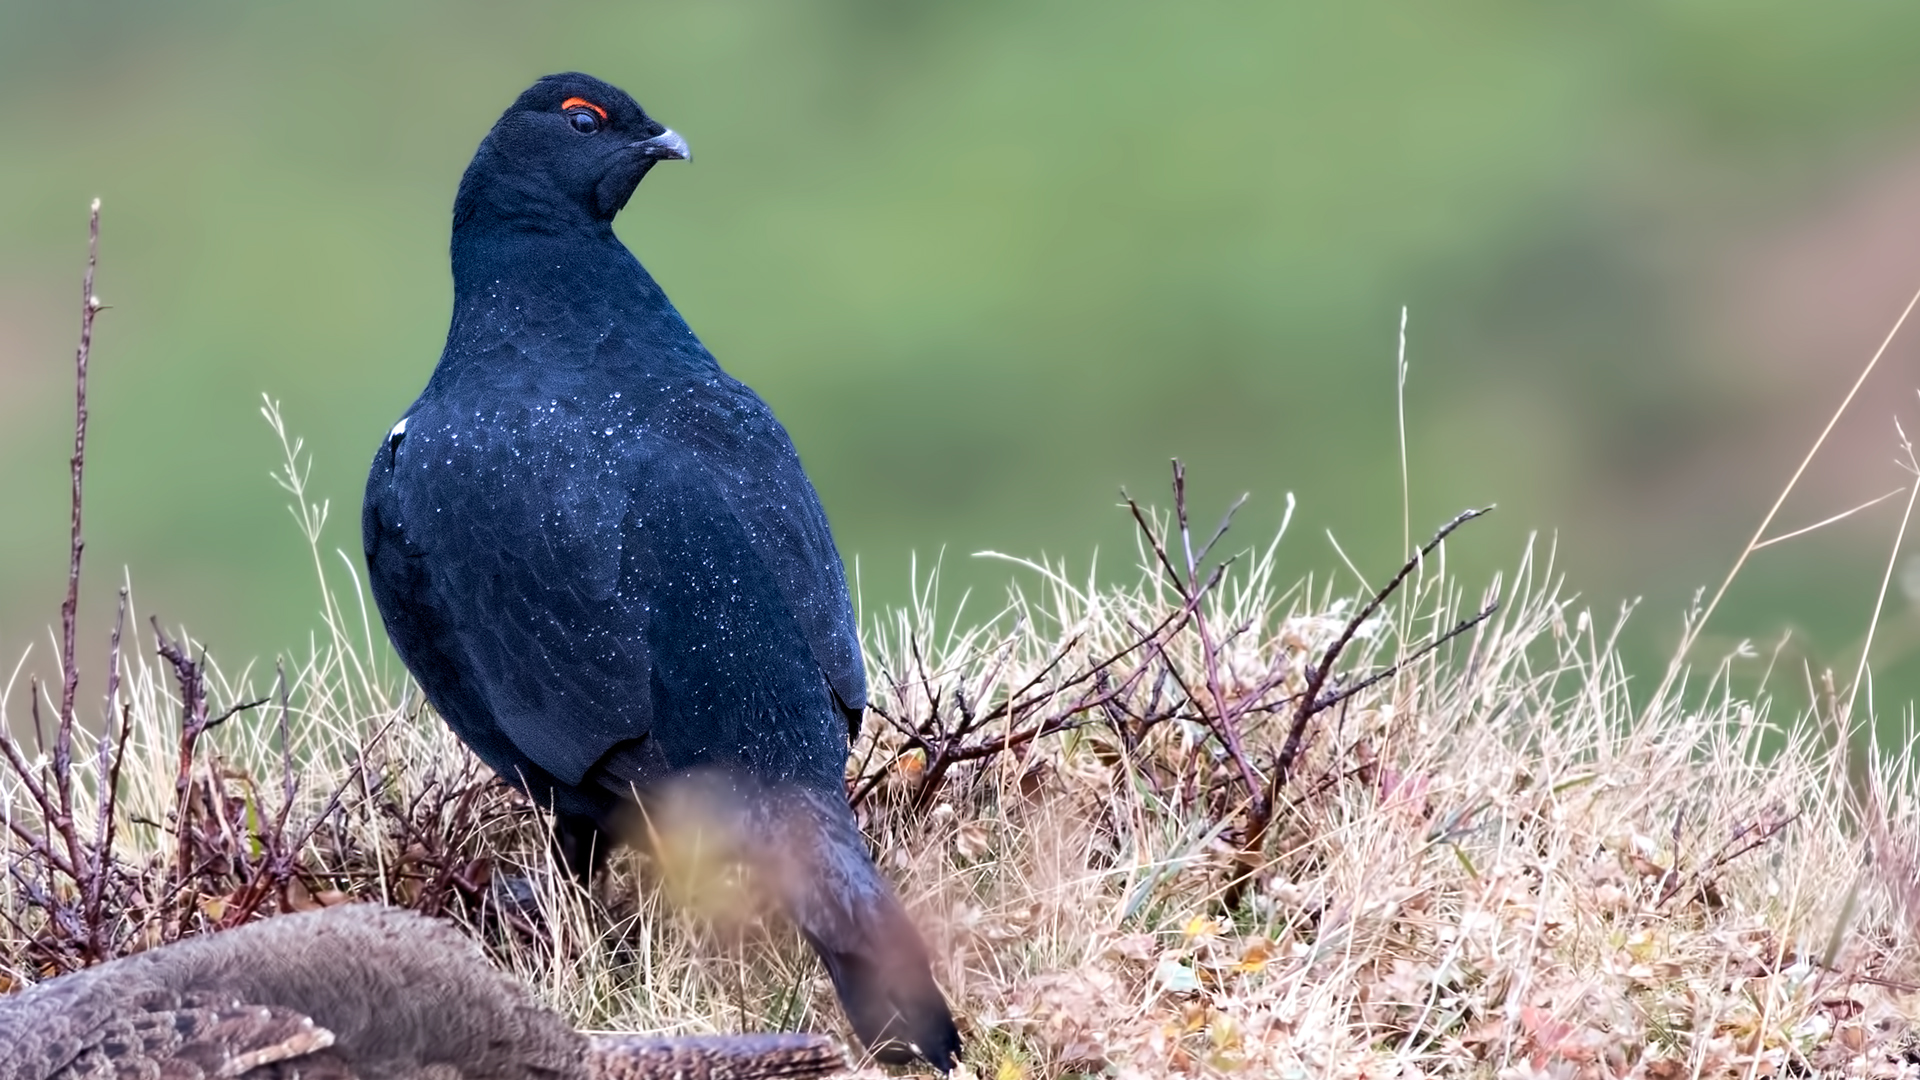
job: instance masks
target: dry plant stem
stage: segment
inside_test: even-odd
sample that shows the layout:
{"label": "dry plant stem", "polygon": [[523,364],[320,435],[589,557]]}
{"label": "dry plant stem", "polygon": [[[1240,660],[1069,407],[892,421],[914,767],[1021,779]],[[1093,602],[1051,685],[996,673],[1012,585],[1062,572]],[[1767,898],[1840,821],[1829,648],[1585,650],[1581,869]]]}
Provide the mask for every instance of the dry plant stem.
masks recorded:
{"label": "dry plant stem", "polygon": [[[250,920],[270,896],[285,891],[297,872],[296,855],[312,829],[326,819],[324,814],[309,825],[309,832],[289,843],[288,825],[298,788],[292,764],[286,679],[283,665],[276,662],[276,695],[279,705],[278,728],[281,747],[281,805],[264,824],[257,834],[261,857],[253,866],[244,884],[232,894],[233,905],[221,920],[229,925],[238,925]],[[265,819],[264,801],[257,788],[249,782],[253,801]]]}
{"label": "dry plant stem", "polygon": [[[1269,810],[1257,771],[1248,758],[1239,732],[1238,711],[1228,700],[1220,675],[1219,653],[1220,645],[1198,604],[1196,591],[1196,602],[1189,605],[1194,627],[1202,642],[1202,658],[1217,731],[1246,784],[1254,815],[1264,815]],[[1196,553],[1191,543],[1186,505],[1184,464],[1176,459],[1172,464],[1176,512],[1186,564],[1185,583],[1190,590],[1198,576],[1198,569],[1219,540],[1230,528],[1233,517],[1246,501],[1247,495],[1243,494],[1229,507],[1212,535]],[[1210,576],[1207,590],[1217,583],[1226,568],[1224,562],[1219,572]]]}
{"label": "dry plant stem", "polygon": [[1406,432],[1405,391],[1408,374],[1406,358],[1408,307],[1403,305],[1400,315],[1395,369],[1396,377],[1396,411],[1402,502],[1403,535],[1402,550],[1407,550],[1411,545],[1410,496],[1410,476]]}
{"label": "dry plant stem", "polygon": [[1763,819],[1744,826],[1725,842],[1722,847],[1691,873],[1683,875],[1679,872],[1677,855],[1680,821],[1677,815],[1674,825],[1674,845],[1676,852],[1676,866],[1665,875],[1661,891],[1653,906],[1661,909],[1691,886],[1696,891],[1707,883],[1709,875],[1773,840],[1801,817],[1803,812],[1797,811],[1789,815]]}
{"label": "dry plant stem", "polygon": [[[70,460],[70,540],[67,586],[61,609],[62,652],[60,660],[62,681],[52,759],[49,767],[59,809],[54,825],[66,838],[69,862],[78,869],[83,863],[82,845],[73,824],[72,761],[73,732],[79,675],[76,648],[78,604],[84,543],[82,534],[83,480],[87,418],[87,379],[93,324],[100,305],[94,292],[99,230],[99,200],[95,199],[90,209],[88,262],[83,276],[81,330],[75,356],[75,413],[73,454]],[[36,694],[34,708],[37,723],[39,702]]]}
{"label": "dry plant stem", "polygon": [[119,591],[115,622],[109,645],[107,685],[103,715],[103,732],[97,747],[95,775],[105,778],[97,798],[97,814],[92,848],[93,864],[86,892],[87,924],[92,952],[96,958],[106,958],[110,953],[104,937],[106,892],[111,870],[116,828],[115,794],[118,789],[130,719],[123,712],[116,727],[116,707],[119,702],[121,643],[128,607],[128,589],[123,586]]}
{"label": "dry plant stem", "polygon": [[289,719],[290,706],[284,664],[276,660],[275,671],[276,696],[278,700],[278,734],[281,746],[282,784],[283,807],[276,820],[275,835],[283,831],[297,792],[298,785],[293,766],[291,738]]}
{"label": "dry plant stem", "polygon": [[[1399,572],[1347,621],[1340,636],[1323,653],[1319,662],[1309,674],[1305,688],[1297,704],[1291,726],[1273,770],[1271,783],[1276,790],[1285,785],[1302,748],[1306,726],[1313,716],[1344,696],[1323,700],[1320,695],[1339,656],[1351,642],[1361,627],[1432,553],[1456,530],[1465,523],[1490,513],[1492,507],[1463,512],[1442,526],[1427,543],[1404,563]],[[1497,605],[1489,604],[1478,616],[1462,622],[1434,643],[1435,647],[1492,615]],[[1374,679],[1390,674],[1391,669]]]}
{"label": "dry plant stem", "polygon": [[[1183,463],[1176,459],[1172,464],[1175,515],[1183,544],[1186,568],[1184,572],[1173,562],[1163,541],[1148,522],[1145,512],[1131,497],[1126,497],[1127,505],[1157,561],[1181,598],[1182,625],[1191,622],[1201,639],[1203,663],[1214,710],[1201,718],[1226,748],[1239,773],[1255,818],[1266,816],[1265,789],[1243,747],[1235,716],[1231,713],[1219,681],[1217,648],[1209,629],[1201,603],[1222,578],[1233,560],[1222,561],[1202,582],[1198,576],[1198,568],[1230,526],[1233,515],[1246,500],[1244,495],[1229,508],[1216,530],[1196,554],[1190,542],[1185,494]],[[1193,699],[1191,689],[1182,684],[1182,690]]]}
{"label": "dry plant stem", "polygon": [[[1315,712],[1324,711],[1374,686],[1434,652],[1458,636],[1484,623],[1499,610],[1498,602],[1490,602],[1473,615],[1458,621],[1445,632],[1379,671],[1320,698]],[[1297,700],[1305,702],[1304,692]]]}
{"label": "dry plant stem", "polygon": [[1816,531],[1844,520],[1892,498],[1909,490],[1906,484],[1867,501],[1808,525],[1768,538],[1754,545],[1755,552]]}
{"label": "dry plant stem", "polygon": [[1765,534],[1789,496],[1899,332],[1920,301],[1920,291],[1916,291],[1868,362],[1863,368],[1783,488],[1705,607],[1697,617],[1691,619],[1659,685],[1642,711],[1644,716],[1651,716],[1663,706],[1667,694],[1682,670],[1691,648],[1749,557],[1763,545]]}
{"label": "dry plant stem", "polygon": [[[1251,800],[1235,863],[1235,874],[1223,893],[1223,904],[1229,908],[1237,906],[1262,864],[1261,852],[1280,790],[1287,784],[1304,746],[1307,727],[1313,717],[1364,689],[1377,684],[1492,616],[1498,604],[1490,604],[1412,653],[1402,657],[1383,670],[1343,690],[1321,696],[1335,665],[1363,626],[1454,531],[1467,522],[1491,512],[1492,507],[1464,511],[1441,527],[1418,552],[1411,555],[1392,579],[1346,621],[1339,636],[1323,652],[1307,676],[1305,688],[1297,696],[1289,729],[1262,791]],[[1223,722],[1233,726],[1236,718],[1223,716]]]}
{"label": "dry plant stem", "polygon": [[[1081,640],[1075,635],[1053,651],[1047,663],[1008,696],[1008,700],[982,713],[971,708],[958,688],[953,695],[960,716],[958,723],[949,727],[944,718],[935,678],[927,671],[916,641],[909,646],[929,716],[915,727],[875,702],[868,707],[904,737],[906,746],[877,767],[862,770],[853,785],[849,803],[858,808],[910,752],[920,752],[927,762],[911,801],[917,809],[930,809],[953,765],[989,758],[1031,744],[1035,740],[1082,726],[1094,710],[1108,708],[1134,685],[1147,669],[1139,668],[1118,684],[1104,682],[1106,673],[1124,659],[1148,646],[1187,616],[1184,610],[1170,614],[1156,626],[1050,690],[1041,684],[1065,663]],[[1097,688],[1029,726],[1029,717],[1067,692],[1092,682]],[[970,741],[983,727],[1004,722],[1006,731],[1001,735]],[[908,688],[893,679],[891,688],[896,698],[912,696]]]}
{"label": "dry plant stem", "polygon": [[1916,459],[1914,446],[1896,420],[1903,457],[1901,464],[1913,479],[1909,484],[1909,498],[1896,533],[1875,601],[1871,617],[1856,669],[1848,690],[1843,709],[1835,719],[1840,738],[1847,738],[1854,705],[1861,686],[1865,681],[1868,662],[1892,580],[1899,566],[1900,554],[1920,496],[1920,459]]}
{"label": "dry plant stem", "polygon": [[[1173,514],[1164,523],[1122,492],[1138,529],[1149,578],[1169,601],[1149,626],[1122,615],[1127,634],[1068,671],[1087,638],[1070,631],[1028,675],[991,705],[976,706],[973,697],[998,683],[1010,656],[1005,650],[982,654],[979,666],[992,674],[978,683],[933,672],[917,635],[902,641],[907,678],[889,673],[886,693],[877,695],[869,707],[901,739],[893,750],[865,760],[850,786],[850,801],[858,807],[912,754],[923,755],[907,803],[916,813],[930,809],[957,766],[1016,750],[1030,755],[1037,740],[1096,722],[1111,726],[1125,754],[1135,753],[1148,729],[1163,721],[1183,719],[1203,726],[1226,768],[1214,774],[1202,755],[1188,756],[1180,774],[1142,778],[1183,805],[1202,806],[1220,835],[1234,837],[1235,862],[1222,899],[1232,908],[1264,860],[1262,849],[1278,791],[1305,745],[1304,725],[1312,716],[1378,684],[1489,618],[1498,607],[1491,604],[1376,672],[1330,692],[1331,675],[1363,627],[1457,527],[1488,511],[1467,511],[1448,523],[1343,625],[1335,641],[1311,659],[1304,691],[1288,694],[1281,689],[1300,677],[1298,666],[1282,653],[1251,678],[1227,676],[1227,654],[1254,624],[1223,626],[1213,597],[1235,559],[1207,564],[1244,500],[1236,501],[1202,543],[1194,538],[1182,462],[1172,462]],[[1255,767],[1248,740],[1258,731],[1248,721],[1284,711],[1293,718],[1290,747],[1271,773]],[[914,702],[917,719],[897,709]],[[1195,665],[1179,659],[1191,649]]]}
{"label": "dry plant stem", "polygon": [[76,653],[76,630],[83,547],[82,524],[82,488],[87,420],[87,381],[94,319],[101,307],[94,286],[98,249],[100,200],[94,199],[90,209],[88,258],[83,280],[81,330],[75,358],[75,403],[74,449],[70,464],[71,493],[70,541],[67,589],[62,607],[62,690],[59,715],[62,723],[59,739],[62,751],[70,753],[71,726],[78,687],[78,669]]}
{"label": "dry plant stem", "polygon": [[152,621],[159,655],[171,666],[181,695],[181,725],[177,748],[177,767],[174,786],[175,804],[176,854],[168,890],[170,896],[184,897],[190,894],[192,882],[200,872],[200,865],[194,860],[196,825],[191,795],[193,766],[200,737],[241,711],[252,709],[266,703],[266,698],[235,704],[216,716],[209,714],[204,655],[197,659],[189,656],[185,642],[176,643],[167,637],[155,617]]}
{"label": "dry plant stem", "polygon": [[[46,787],[11,736],[0,730],[0,753],[4,754],[9,769],[34,803],[43,820],[50,823],[59,820],[60,814]],[[71,878],[77,878],[76,864],[54,850],[47,835],[32,831],[28,822],[10,814],[7,818],[8,829],[54,869]],[[18,874],[19,867],[9,867]]]}

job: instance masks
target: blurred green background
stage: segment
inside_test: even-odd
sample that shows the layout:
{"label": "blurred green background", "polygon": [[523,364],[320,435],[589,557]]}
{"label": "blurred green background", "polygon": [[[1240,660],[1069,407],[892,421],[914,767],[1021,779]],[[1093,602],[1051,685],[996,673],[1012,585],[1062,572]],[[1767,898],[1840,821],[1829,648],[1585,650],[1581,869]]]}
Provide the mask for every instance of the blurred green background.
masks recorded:
{"label": "blurred green background", "polygon": [[[1243,490],[1242,543],[1269,538],[1290,491],[1301,501],[1284,557],[1290,574],[1339,571],[1328,531],[1376,582],[1398,563],[1402,538],[1393,369],[1399,308],[1411,307],[1407,413],[1416,536],[1468,504],[1502,508],[1451,543],[1452,566],[1476,582],[1516,562],[1529,532],[1557,539],[1558,566],[1603,615],[1637,596],[1632,655],[1664,656],[1694,589],[1716,582],[1920,277],[1920,7],[1902,3],[1696,2],[1379,4],[972,3],[115,3],[0,3],[0,645],[44,659],[63,584],[71,361],[88,199],[105,199],[89,483],[87,656],[99,654],[115,579],[128,568],[142,609],[193,630],[226,666],[299,650],[318,623],[309,557],[268,475],[279,453],[256,407],[270,393],[314,453],[313,489],[333,503],[328,544],[355,553],[364,463],[431,370],[446,327],[448,210],[460,169],[499,111],[537,75],[577,67],[620,84],[691,141],[697,160],[653,172],[618,227],[723,363],[771,401],[797,441],[871,607],[906,599],[909,557],[946,554],[946,596],[970,586],[984,615],[1011,571],[969,555],[985,548],[1128,572],[1134,551],[1118,488],[1164,503],[1167,458],[1189,462],[1196,513],[1210,523]],[[1700,656],[1794,631],[1781,684],[1801,702],[1799,660],[1851,669],[1903,499],[1761,555],[1736,588]],[[1915,413],[1916,347],[1902,338],[1782,518],[1782,529],[1813,522],[1902,484],[1894,419]],[[1912,572],[1901,574],[1877,651],[1883,712],[1920,684]]]}

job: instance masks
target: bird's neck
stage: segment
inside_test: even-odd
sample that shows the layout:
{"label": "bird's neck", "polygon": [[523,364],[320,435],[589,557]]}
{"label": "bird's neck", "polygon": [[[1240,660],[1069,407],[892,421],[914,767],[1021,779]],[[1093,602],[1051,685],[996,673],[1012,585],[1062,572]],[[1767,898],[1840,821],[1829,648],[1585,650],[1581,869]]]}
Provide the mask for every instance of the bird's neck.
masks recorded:
{"label": "bird's neck", "polygon": [[451,246],[456,312],[475,305],[488,306],[499,300],[516,304],[559,303],[579,312],[625,301],[672,308],[652,278],[604,224],[596,230],[583,227],[563,233],[515,229],[455,229]]}
{"label": "bird's neck", "polygon": [[608,356],[607,342],[618,340],[615,352],[700,367],[714,363],[654,279],[604,224],[596,235],[507,229],[455,229],[452,245],[455,294],[448,354],[486,353],[493,344],[534,337],[543,342],[542,352],[559,361],[571,355],[604,363]]}

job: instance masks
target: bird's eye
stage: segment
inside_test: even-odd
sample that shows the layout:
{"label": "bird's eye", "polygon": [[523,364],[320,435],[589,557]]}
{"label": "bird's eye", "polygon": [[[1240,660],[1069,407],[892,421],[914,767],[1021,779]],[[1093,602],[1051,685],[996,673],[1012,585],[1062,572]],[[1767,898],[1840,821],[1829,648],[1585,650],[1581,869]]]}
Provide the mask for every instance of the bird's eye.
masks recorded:
{"label": "bird's eye", "polygon": [[607,111],[584,97],[568,97],[560,106],[573,130],[584,135],[590,135],[596,133],[608,118]]}

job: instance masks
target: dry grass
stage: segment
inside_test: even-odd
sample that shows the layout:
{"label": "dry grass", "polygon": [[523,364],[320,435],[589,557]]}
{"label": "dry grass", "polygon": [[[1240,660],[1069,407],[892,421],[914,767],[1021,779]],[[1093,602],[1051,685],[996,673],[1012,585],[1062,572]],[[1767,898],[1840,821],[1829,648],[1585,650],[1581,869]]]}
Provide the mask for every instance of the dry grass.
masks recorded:
{"label": "dry grass", "polygon": [[[945,927],[948,977],[974,1020],[979,1071],[1298,1075],[1713,1076],[1907,1069],[1908,982],[1915,976],[1910,905],[1911,857],[1898,873],[1868,874],[1862,834],[1913,837],[1913,776],[1904,763],[1856,778],[1843,740],[1819,739],[1817,717],[1775,723],[1766,704],[1728,695],[1724,670],[1671,706],[1638,718],[1604,628],[1558,596],[1551,572],[1528,557],[1501,596],[1498,618],[1321,719],[1310,752],[1278,809],[1253,889],[1235,906],[1221,904],[1238,860],[1231,821],[1197,803],[1205,772],[1228,766],[1202,724],[1175,721],[1132,743],[1120,725],[1096,724],[976,771],[932,808],[936,830],[902,814],[880,813],[872,828],[931,925]],[[899,617],[874,666],[884,671],[916,670],[915,641],[935,684],[984,702],[1054,658],[1059,640],[1080,638],[1082,668],[1164,613],[1167,597],[1151,571],[1139,588],[1101,593],[1047,575],[1040,599],[1019,598],[994,628],[937,641],[928,611]],[[1275,591],[1271,556],[1252,560],[1215,603],[1215,625],[1237,627],[1228,694],[1257,688],[1275,661],[1301,671],[1342,624],[1338,603],[1309,587]],[[1371,644],[1381,658],[1412,650],[1422,630],[1454,626],[1465,607],[1456,584],[1434,573],[1402,609],[1384,614]],[[1193,686],[1203,681],[1197,635],[1184,635],[1168,657]],[[915,680],[883,684],[882,707],[929,708]],[[1281,725],[1249,722],[1242,733],[1257,759],[1272,756]],[[1862,829],[1856,789],[1895,809],[1885,829]]]}
{"label": "dry grass", "polygon": [[[1361,601],[1312,582],[1281,587],[1277,544],[1233,558],[1197,601],[1150,539],[1177,541],[1177,525],[1149,517],[1138,584],[1122,590],[1075,583],[1062,567],[1027,566],[1005,610],[979,623],[942,615],[930,577],[914,607],[890,613],[867,634],[875,711],[849,774],[883,863],[924,925],[967,1032],[975,1075],[1727,1076],[1909,1072],[1917,866],[1915,779],[1904,755],[1850,751],[1818,714],[1777,718],[1769,701],[1732,696],[1724,665],[1651,711],[1637,710],[1605,626],[1561,597],[1552,569],[1529,551],[1513,575],[1472,598],[1432,557],[1363,625],[1340,663],[1347,685],[1400,659],[1391,676],[1312,716],[1303,753],[1250,854],[1247,790],[1218,728],[1229,715],[1247,759],[1265,768],[1279,752],[1309,674]],[[752,913],[715,923],[669,907],[632,856],[595,899],[554,883],[536,812],[490,780],[406,685],[373,632],[350,557],[322,555],[323,509],[307,502],[297,442],[283,475],[315,553],[326,615],[306,658],[279,678],[204,665],[208,719],[235,702],[265,701],[185,741],[192,697],[152,644],[124,650],[116,699],[125,735],[79,724],[69,758],[79,873],[61,873],[62,833],[15,771],[0,782],[10,872],[0,883],[0,977],[17,982],[272,911],[365,896],[457,917],[553,1003],[591,1027],[689,1031],[841,1024],[824,978],[791,932]],[[1042,728],[1047,733],[947,765],[930,785],[929,757]],[[111,843],[99,851],[98,794],[116,766]],[[1489,599],[1501,605],[1490,620],[1423,652]],[[83,926],[90,876],[102,878],[104,928]],[[13,688],[0,719],[17,731],[28,692]],[[53,753],[41,753],[26,775],[52,777]]]}
{"label": "dry grass", "polygon": [[[1674,669],[1652,694],[1635,701],[1607,624],[1564,597],[1549,558],[1529,549],[1511,577],[1481,587],[1450,576],[1439,541],[1374,592],[1282,580],[1278,542],[1222,560],[1191,538],[1178,471],[1170,516],[1141,512],[1138,582],[1124,589],[1077,583],[1065,567],[1024,563],[1004,610],[974,622],[937,604],[937,574],[867,633],[873,704],[848,782],[885,867],[922,923],[970,1042],[966,1070],[977,1076],[1115,1075],[1682,1077],[1920,1074],[1913,1014],[1920,918],[1920,811],[1909,737],[1884,750],[1851,718],[1852,687],[1809,679],[1817,706],[1783,718],[1774,699],[1736,695],[1731,665]],[[304,660],[231,674],[160,632],[116,631],[98,716],[79,697],[71,626],[79,583],[87,337],[98,309],[88,271],[79,357],[71,563],[58,688],[10,683],[0,701],[0,990],[271,912],[362,898],[398,903],[458,920],[549,1001],[587,1026],[677,1032],[841,1026],[826,980],[794,935],[747,898],[703,891],[704,915],[667,904],[656,867],[626,856],[596,897],[580,894],[550,863],[538,810],[497,784],[424,706],[374,632],[352,555],[330,553],[324,508],[307,497],[303,453],[269,403],[296,519],[313,552],[323,615]]]}

